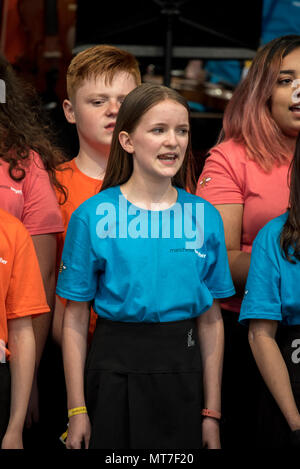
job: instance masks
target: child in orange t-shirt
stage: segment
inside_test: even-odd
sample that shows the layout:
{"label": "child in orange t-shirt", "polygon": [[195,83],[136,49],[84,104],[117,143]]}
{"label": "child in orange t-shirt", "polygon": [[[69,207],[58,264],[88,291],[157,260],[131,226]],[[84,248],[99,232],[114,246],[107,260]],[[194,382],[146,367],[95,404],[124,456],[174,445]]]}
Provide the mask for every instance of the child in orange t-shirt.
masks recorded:
{"label": "child in orange t-shirt", "polygon": [[23,448],[22,433],[34,374],[36,347],[32,323],[32,317],[50,311],[47,303],[38,261],[30,234],[22,223],[16,218],[0,208],[0,441],[2,449],[19,449]]}
{"label": "child in orange t-shirt", "polygon": [[[61,210],[65,231],[57,235],[57,266],[59,266],[68,224],[73,212],[81,203],[99,192],[105,172],[116,118],[121,104],[127,94],[142,82],[138,63],[136,59],[131,53],[109,45],[97,45],[80,52],[70,63],[67,74],[67,85],[68,99],[64,100],[63,107],[66,118],[68,122],[76,125],[79,141],[79,153],[74,159],[59,166],[56,172],[57,180],[66,188],[67,196],[66,202],[61,193],[57,191],[58,200],[61,205]],[[57,296],[53,324],[53,336],[57,342],[61,343],[62,322],[65,305],[65,301]],[[90,324],[90,337],[93,332],[96,320],[96,316],[92,313]]]}

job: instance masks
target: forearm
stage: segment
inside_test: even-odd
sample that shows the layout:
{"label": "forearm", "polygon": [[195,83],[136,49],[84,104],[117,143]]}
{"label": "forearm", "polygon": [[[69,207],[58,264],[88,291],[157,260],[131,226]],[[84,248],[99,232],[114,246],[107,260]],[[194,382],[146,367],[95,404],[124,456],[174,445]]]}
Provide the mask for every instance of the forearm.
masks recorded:
{"label": "forearm", "polygon": [[55,235],[38,235],[32,237],[38,259],[46,297],[47,303],[50,309],[49,312],[33,318],[33,327],[36,343],[36,370],[37,370],[41,359],[50,328],[55,304],[55,289],[56,285],[55,270],[56,248],[56,239]]}
{"label": "forearm", "polygon": [[55,291],[55,279],[54,272],[45,278],[43,278],[45,291],[48,305],[50,309],[50,311],[44,314],[37,316],[32,319],[33,329],[35,338],[36,346],[36,370],[38,369],[45,345],[49,332],[52,318],[52,314],[54,305]]}
{"label": "forearm", "polygon": [[294,398],[287,368],[275,339],[264,335],[249,334],[249,340],[252,352],[258,367],[265,382],[270,391],[282,412],[292,431],[300,428],[300,417]]}
{"label": "forearm", "polygon": [[67,392],[68,408],[72,408],[86,405],[85,404],[84,389],[84,371],[86,356],[89,311],[87,307],[83,309],[81,318],[71,306],[66,307],[63,325],[62,342],[63,358]]}
{"label": "forearm", "polygon": [[204,407],[221,412],[221,389],[222,373],[224,346],[224,330],[222,317],[219,306],[217,301],[214,301],[212,308],[198,318],[198,332],[203,369]]}
{"label": "forearm", "polygon": [[54,314],[53,312],[52,331],[52,336],[55,342],[61,347],[62,345],[62,335],[63,319],[64,315],[65,307],[61,300],[58,296],[56,296]]}
{"label": "forearm", "polygon": [[32,318],[9,320],[9,348],[11,353],[10,360],[11,384],[11,404],[9,425],[7,431],[14,431],[22,432],[24,424],[33,379],[35,360],[35,343],[31,320]]}
{"label": "forearm", "polygon": [[238,296],[243,296],[244,294],[248,273],[250,265],[251,255],[250,253],[245,252],[238,250],[228,250],[228,258],[232,279]]}

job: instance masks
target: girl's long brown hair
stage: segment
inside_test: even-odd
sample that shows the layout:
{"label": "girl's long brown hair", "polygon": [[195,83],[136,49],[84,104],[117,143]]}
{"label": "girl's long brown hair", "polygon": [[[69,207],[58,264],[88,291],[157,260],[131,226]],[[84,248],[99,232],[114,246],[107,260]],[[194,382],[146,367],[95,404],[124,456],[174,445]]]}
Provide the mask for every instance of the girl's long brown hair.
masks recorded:
{"label": "girl's long brown hair", "polygon": [[49,175],[52,184],[58,188],[66,198],[66,193],[63,186],[57,180],[55,174],[55,170],[58,165],[66,160],[66,158],[62,151],[55,144],[55,135],[50,120],[42,106],[41,99],[36,91],[32,86],[17,75],[13,68],[4,58],[0,56],[0,79],[4,81],[5,85],[5,102],[0,104],[0,165],[1,159],[9,163],[9,174],[12,179],[16,181],[22,180],[26,174],[26,168],[32,150],[36,151],[42,160],[45,168]]}
{"label": "girl's long brown hair", "polygon": [[[156,84],[144,83],[136,88],[127,95],[119,110],[113,135],[109,158],[104,179],[102,184],[101,191],[113,186],[124,184],[131,177],[133,170],[133,162],[132,155],[126,152],[119,143],[119,133],[124,130],[130,134],[134,131],[143,115],[155,105],[167,99],[174,101],[182,105],[187,109],[190,123],[190,110],[185,98],[174,90],[165,86]],[[188,190],[192,193],[195,193],[196,185],[196,179],[194,171],[193,160],[191,145],[191,136],[189,131],[189,139],[184,161],[179,171],[172,179],[172,184],[178,187]]]}
{"label": "girl's long brown hair", "polygon": [[288,217],[283,227],[280,237],[280,242],[281,248],[286,259],[291,263],[295,263],[295,259],[300,260],[300,133],[299,133],[296,144],[295,154],[290,166],[290,189],[289,204]]}
{"label": "girl's long brown hair", "polygon": [[224,112],[223,127],[218,142],[231,139],[245,145],[249,159],[256,161],[264,170],[269,171],[274,164],[280,165],[288,163],[291,157],[290,150],[285,143],[284,134],[273,118],[270,105],[271,96],[279,75],[282,59],[295,49],[300,47],[300,35],[288,35],[274,39],[262,47],[257,53],[246,76],[238,85]]}

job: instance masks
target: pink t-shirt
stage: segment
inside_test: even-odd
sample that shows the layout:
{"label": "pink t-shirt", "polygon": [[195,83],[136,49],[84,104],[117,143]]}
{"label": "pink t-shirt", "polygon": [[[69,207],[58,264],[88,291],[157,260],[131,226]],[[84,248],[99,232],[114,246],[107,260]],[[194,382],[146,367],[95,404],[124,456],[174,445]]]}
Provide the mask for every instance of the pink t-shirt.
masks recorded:
{"label": "pink t-shirt", "polygon": [[[248,159],[243,145],[236,143],[232,139],[218,145],[211,150],[199,179],[196,193],[214,205],[221,204],[243,204],[244,208],[243,214],[241,244],[241,250],[250,253],[252,249],[253,242],[258,232],[267,222],[283,213],[287,210],[289,197],[288,178],[289,165],[274,166],[271,172],[267,173],[255,162]],[[234,297],[227,300],[222,306],[227,309],[239,312],[241,303],[241,298]]]}
{"label": "pink t-shirt", "polygon": [[28,166],[24,166],[26,173],[25,177],[20,181],[16,181],[11,178],[9,174],[9,164],[0,159],[0,207],[16,217],[25,225],[31,235],[38,235],[43,234],[56,233],[64,231],[61,214],[54,190],[52,186],[47,172],[44,167],[42,160],[37,153],[31,152],[28,163]]}

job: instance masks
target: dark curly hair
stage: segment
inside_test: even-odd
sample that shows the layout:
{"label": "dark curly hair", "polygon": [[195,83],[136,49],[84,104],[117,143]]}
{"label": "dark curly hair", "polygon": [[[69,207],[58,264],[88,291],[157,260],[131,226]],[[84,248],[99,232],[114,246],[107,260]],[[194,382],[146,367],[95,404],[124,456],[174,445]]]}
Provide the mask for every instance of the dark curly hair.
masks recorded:
{"label": "dark curly hair", "polygon": [[28,159],[32,150],[38,153],[43,162],[45,168],[53,185],[63,194],[66,200],[66,191],[56,178],[55,171],[59,165],[67,159],[63,152],[55,142],[55,134],[50,119],[42,105],[42,100],[33,86],[22,79],[13,68],[11,64],[7,62],[5,58],[0,55],[0,79],[5,83],[5,102],[0,104],[0,161],[3,160],[9,163],[9,174],[12,179],[16,181],[22,180],[26,174],[26,167],[28,163]]}

